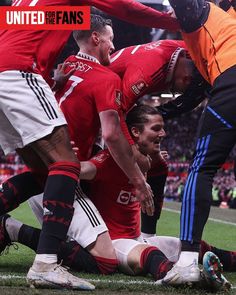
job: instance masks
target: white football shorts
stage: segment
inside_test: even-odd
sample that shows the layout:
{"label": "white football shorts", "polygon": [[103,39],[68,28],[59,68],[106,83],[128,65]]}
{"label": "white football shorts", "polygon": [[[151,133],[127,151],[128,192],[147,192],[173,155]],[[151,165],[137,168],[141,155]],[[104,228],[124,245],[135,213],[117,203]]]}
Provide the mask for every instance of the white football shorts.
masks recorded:
{"label": "white football shorts", "polygon": [[65,125],[66,121],[62,112],[60,109],[52,91],[41,75],[33,73],[28,73],[21,71],[14,71],[5,71],[0,73],[0,144],[5,154],[13,151],[18,148],[22,148],[27,145],[51,133],[55,127]]}
{"label": "white football shorts", "polygon": [[[76,197],[74,203],[74,214],[68,232],[68,239],[77,241],[84,249],[96,241],[98,236],[108,230],[100,214],[97,209],[89,198],[83,193],[79,187],[78,188],[76,193]],[[42,224],[43,218],[43,208],[42,204],[43,196],[41,193],[41,195],[35,196],[29,199],[29,203],[34,213],[40,224]]]}

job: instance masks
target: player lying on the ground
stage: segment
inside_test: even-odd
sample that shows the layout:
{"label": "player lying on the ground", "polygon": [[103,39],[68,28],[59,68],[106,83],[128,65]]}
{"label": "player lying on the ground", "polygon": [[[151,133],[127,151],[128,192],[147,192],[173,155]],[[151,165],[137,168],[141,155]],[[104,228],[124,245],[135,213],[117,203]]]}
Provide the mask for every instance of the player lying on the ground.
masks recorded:
{"label": "player lying on the ground", "polygon": [[[125,273],[134,275],[150,273],[155,280],[160,280],[168,271],[172,267],[174,262],[178,259],[180,248],[180,243],[179,239],[171,237],[159,237],[147,238],[145,242],[140,235],[140,206],[133,194],[132,187],[128,182],[127,178],[113,160],[108,151],[104,150],[90,160],[82,163],[82,177],[88,179],[92,179],[91,186],[90,196],[101,212],[100,212],[107,224],[117,256],[119,265],[119,269]],[[159,155],[159,147],[161,139],[165,134],[163,128],[164,123],[161,116],[156,109],[149,106],[140,106],[133,109],[127,116],[127,123],[134,140],[141,151],[145,154],[150,154],[154,159],[154,155]],[[35,249],[40,230],[23,224],[7,216],[2,216],[1,231],[1,252],[9,244],[13,241],[17,241]],[[77,270],[85,269],[87,271],[100,273],[89,252],[81,257],[81,253],[86,252],[74,241],[62,244],[59,258],[63,259],[63,263]],[[214,249],[224,259],[225,267],[231,270],[236,270],[236,262],[231,259],[236,257],[236,252],[223,251],[215,248]],[[72,239],[78,237],[72,235],[80,232],[80,224],[73,224],[74,228],[70,231]],[[203,242],[202,254],[209,250],[210,246]],[[221,275],[219,279],[222,284],[227,282]],[[75,214],[79,214],[79,209],[77,205],[75,209]],[[42,212],[38,211],[37,213],[38,217]],[[83,197],[80,201],[84,201]],[[82,207],[84,203],[80,203]],[[209,258],[211,260],[213,256]]]}

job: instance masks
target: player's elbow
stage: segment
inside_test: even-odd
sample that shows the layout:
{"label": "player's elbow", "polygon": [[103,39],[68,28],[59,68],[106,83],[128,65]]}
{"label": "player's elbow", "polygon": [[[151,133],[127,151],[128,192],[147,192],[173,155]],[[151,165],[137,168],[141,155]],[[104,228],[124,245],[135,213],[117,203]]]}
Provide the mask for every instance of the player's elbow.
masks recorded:
{"label": "player's elbow", "polygon": [[120,137],[120,133],[115,131],[109,130],[110,131],[106,131],[102,133],[102,136],[104,140],[107,145],[112,144],[116,144],[118,141]]}

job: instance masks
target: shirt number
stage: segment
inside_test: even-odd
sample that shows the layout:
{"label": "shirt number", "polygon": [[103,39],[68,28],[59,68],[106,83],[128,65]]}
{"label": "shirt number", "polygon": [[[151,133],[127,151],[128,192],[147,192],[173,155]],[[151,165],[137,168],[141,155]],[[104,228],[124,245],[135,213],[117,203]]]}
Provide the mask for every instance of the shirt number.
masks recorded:
{"label": "shirt number", "polygon": [[79,77],[75,76],[72,75],[69,79],[69,80],[73,81],[73,82],[70,87],[64,94],[59,101],[59,106],[61,106],[62,102],[71,94],[76,86],[83,81],[83,79]]}

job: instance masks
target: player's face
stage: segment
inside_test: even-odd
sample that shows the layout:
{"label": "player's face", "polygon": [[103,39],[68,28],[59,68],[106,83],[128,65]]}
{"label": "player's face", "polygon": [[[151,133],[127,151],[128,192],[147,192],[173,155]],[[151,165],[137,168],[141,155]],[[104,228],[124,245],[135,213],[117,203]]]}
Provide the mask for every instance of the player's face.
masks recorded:
{"label": "player's face", "polygon": [[166,134],[163,128],[164,128],[164,123],[163,118],[159,115],[155,114],[157,115],[149,115],[147,116],[148,120],[148,122],[144,124],[144,128],[142,132],[139,133],[139,136],[137,140],[137,143],[141,152],[144,154],[148,154],[151,155],[156,153],[160,151],[160,143],[165,136]]}
{"label": "player's face", "polygon": [[174,93],[182,93],[187,89],[191,82],[192,78],[192,67],[190,64],[189,59],[185,58],[180,58],[180,60],[179,60],[173,76],[173,82],[171,87],[171,91]]}
{"label": "player's face", "polygon": [[99,60],[102,65],[106,66],[110,65],[110,57],[114,50],[113,38],[114,38],[113,30],[111,26],[107,25],[104,29],[102,33],[100,35],[100,40],[99,47],[100,45],[99,56]]}
{"label": "player's face", "polygon": [[180,77],[179,75],[172,86],[171,90],[173,93],[177,93],[181,94],[185,92],[185,91],[188,87],[190,85],[191,79],[192,78],[187,79],[181,75]]}

